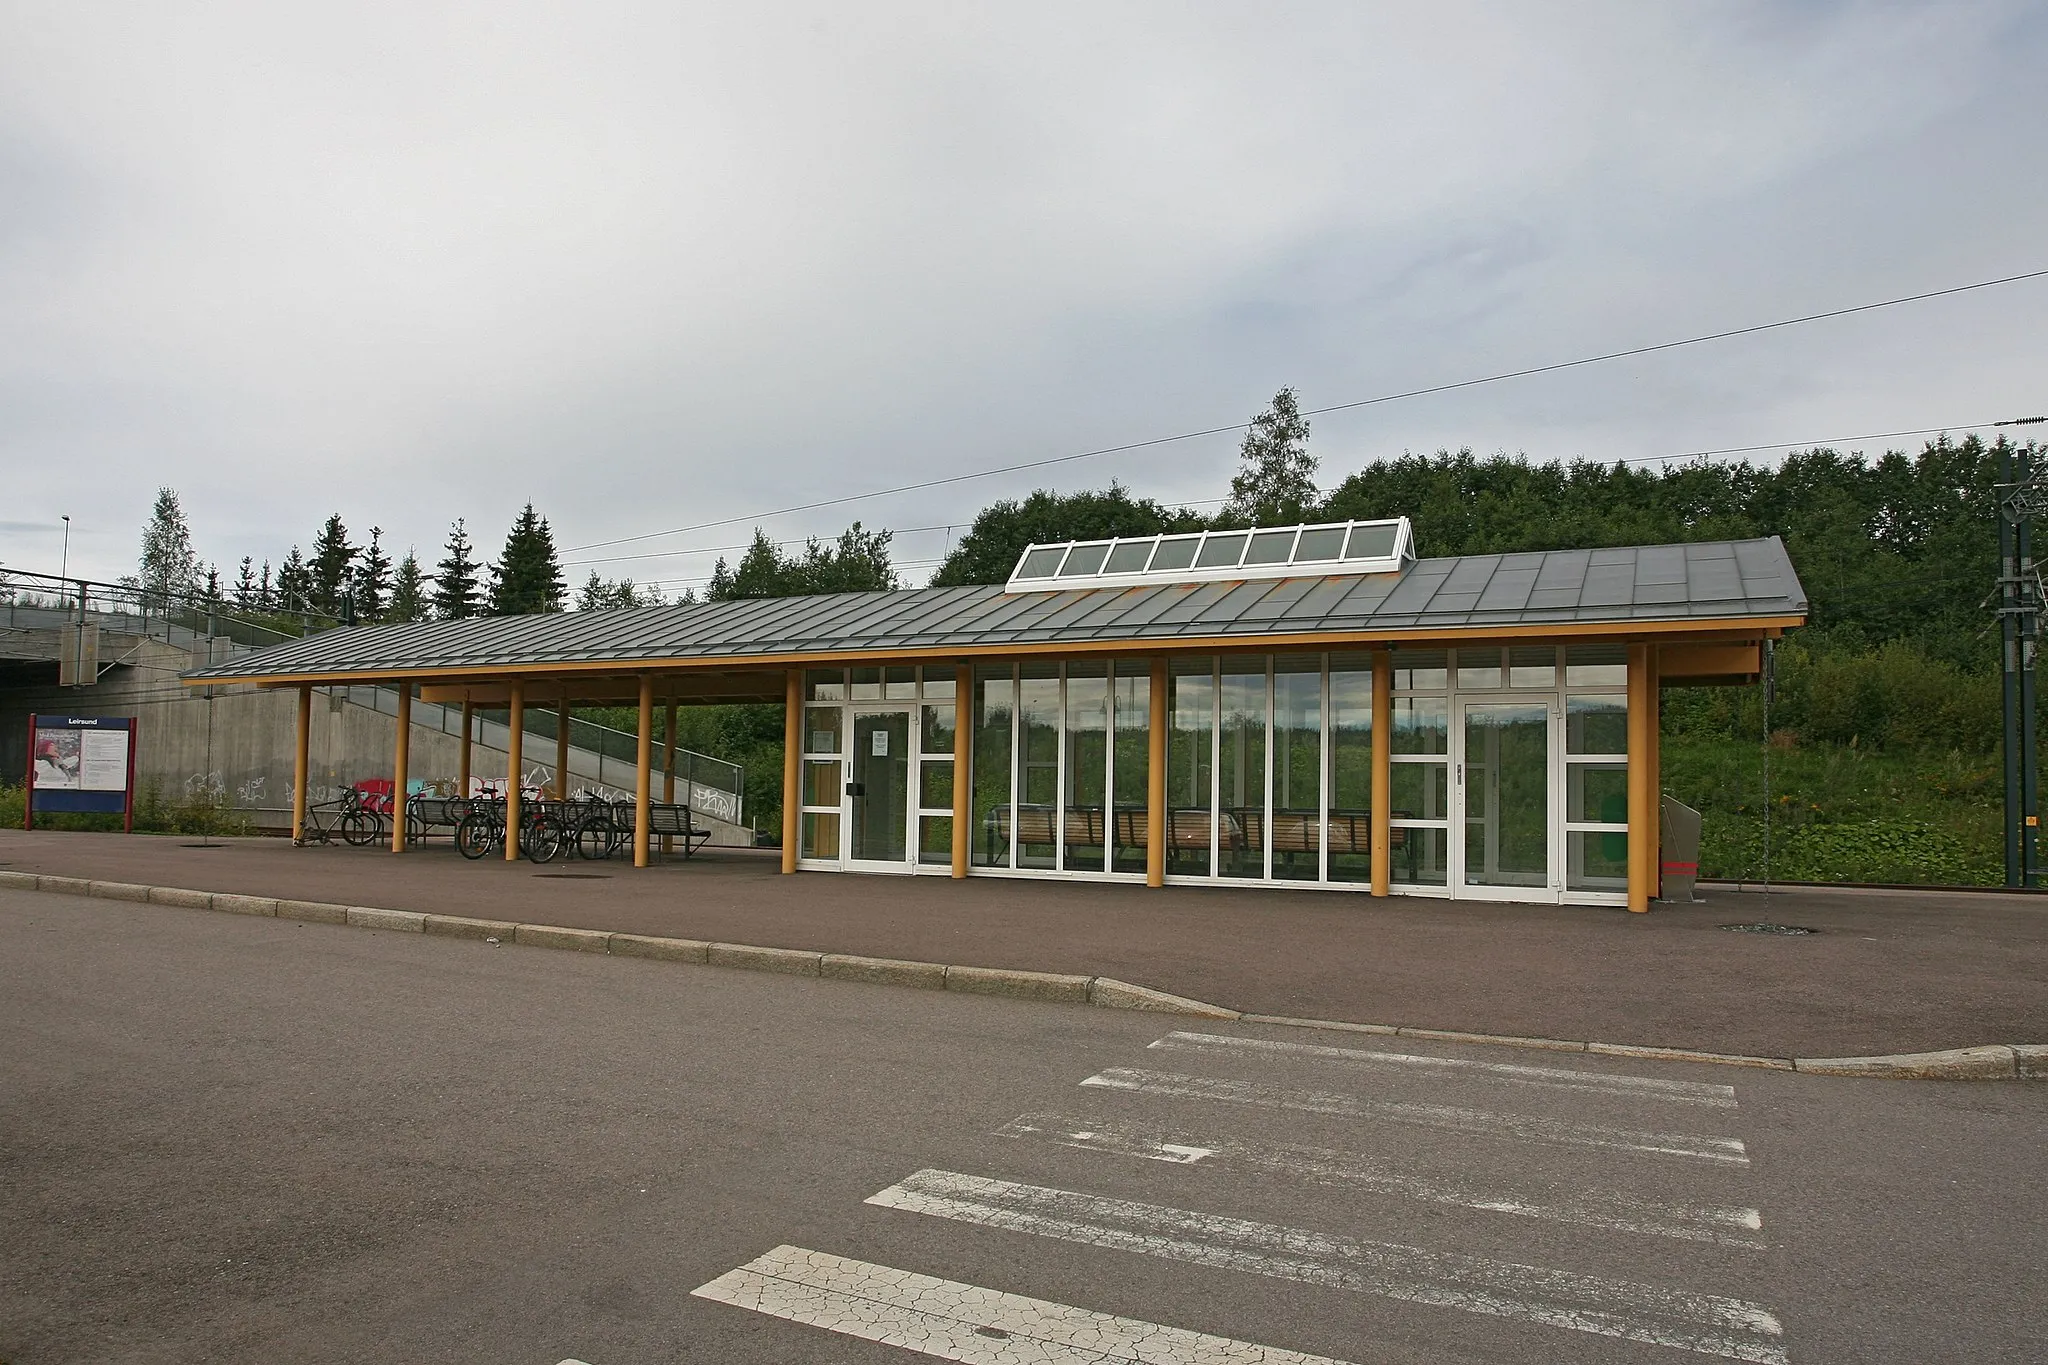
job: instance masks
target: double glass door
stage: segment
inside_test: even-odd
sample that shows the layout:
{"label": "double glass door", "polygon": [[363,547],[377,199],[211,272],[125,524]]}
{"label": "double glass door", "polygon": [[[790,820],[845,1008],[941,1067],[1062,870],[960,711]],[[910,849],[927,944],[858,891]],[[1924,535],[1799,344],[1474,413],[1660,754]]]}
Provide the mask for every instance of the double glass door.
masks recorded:
{"label": "double glass door", "polygon": [[855,707],[849,716],[850,742],[845,789],[847,848],[844,856],[847,866],[859,870],[908,872],[914,870],[910,840],[913,759],[911,739],[912,707],[867,709]]}
{"label": "double glass door", "polygon": [[1554,898],[1552,815],[1554,776],[1553,705],[1548,697],[1517,700],[1457,700],[1454,727],[1460,744],[1454,763],[1450,881],[1453,894],[1481,898],[1525,900]]}

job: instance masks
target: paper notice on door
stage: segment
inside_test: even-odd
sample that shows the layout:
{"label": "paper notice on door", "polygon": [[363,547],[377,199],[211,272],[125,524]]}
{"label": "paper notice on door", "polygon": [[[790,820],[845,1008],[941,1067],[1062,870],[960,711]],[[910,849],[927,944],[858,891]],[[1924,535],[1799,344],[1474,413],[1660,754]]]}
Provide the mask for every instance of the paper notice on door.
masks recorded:
{"label": "paper notice on door", "polygon": [[889,731],[878,729],[872,733],[872,754],[881,758],[887,756],[889,751]]}

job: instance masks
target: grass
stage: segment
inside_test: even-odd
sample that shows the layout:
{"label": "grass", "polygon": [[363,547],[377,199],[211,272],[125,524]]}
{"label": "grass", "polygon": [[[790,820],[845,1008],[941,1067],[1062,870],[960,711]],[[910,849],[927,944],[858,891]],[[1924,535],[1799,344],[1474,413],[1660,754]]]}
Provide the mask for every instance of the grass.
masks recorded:
{"label": "grass", "polygon": [[[2002,881],[2002,782],[1997,756],[1917,751],[1876,752],[1851,745],[1820,743],[1793,744],[1781,735],[1770,751],[1769,870],[1771,877],[1797,881],[1971,884],[1996,885]],[[1764,875],[1765,832],[1762,746],[1753,740],[1666,736],[1663,745],[1663,789],[1702,813],[1702,877],[1760,879]]]}

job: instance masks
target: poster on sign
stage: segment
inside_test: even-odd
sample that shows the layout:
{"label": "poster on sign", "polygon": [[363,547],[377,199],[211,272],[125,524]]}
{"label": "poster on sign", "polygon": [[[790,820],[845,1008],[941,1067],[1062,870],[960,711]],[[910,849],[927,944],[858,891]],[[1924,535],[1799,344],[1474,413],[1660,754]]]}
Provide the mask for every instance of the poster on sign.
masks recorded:
{"label": "poster on sign", "polygon": [[81,790],[82,750],[82,733],[78,731],[54,729],[46,726],[35,729],[33,785],[42,790]]}
{"label": "poster on sign", "polygon": [[36,814],[123,814],[125,827],[132,828],[133,806],[135,720],[123,717],[30,717],[30,760],[26,777],[28,793],[23,827],[32,829]]}

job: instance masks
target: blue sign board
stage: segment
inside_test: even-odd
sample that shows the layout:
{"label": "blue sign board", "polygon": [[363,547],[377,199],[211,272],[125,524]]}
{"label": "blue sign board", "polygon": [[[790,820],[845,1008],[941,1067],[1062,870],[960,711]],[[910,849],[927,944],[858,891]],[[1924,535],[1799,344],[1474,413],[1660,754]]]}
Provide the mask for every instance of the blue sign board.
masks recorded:
{"label": "blue sign board", "polygon": [[30,718],[29,768],[26,777],[28,796],[25,826],[31,828],[36,813],[95,813],[124,814],[132,828],[135,720],[127,717],[76,717],[36,715]]}

